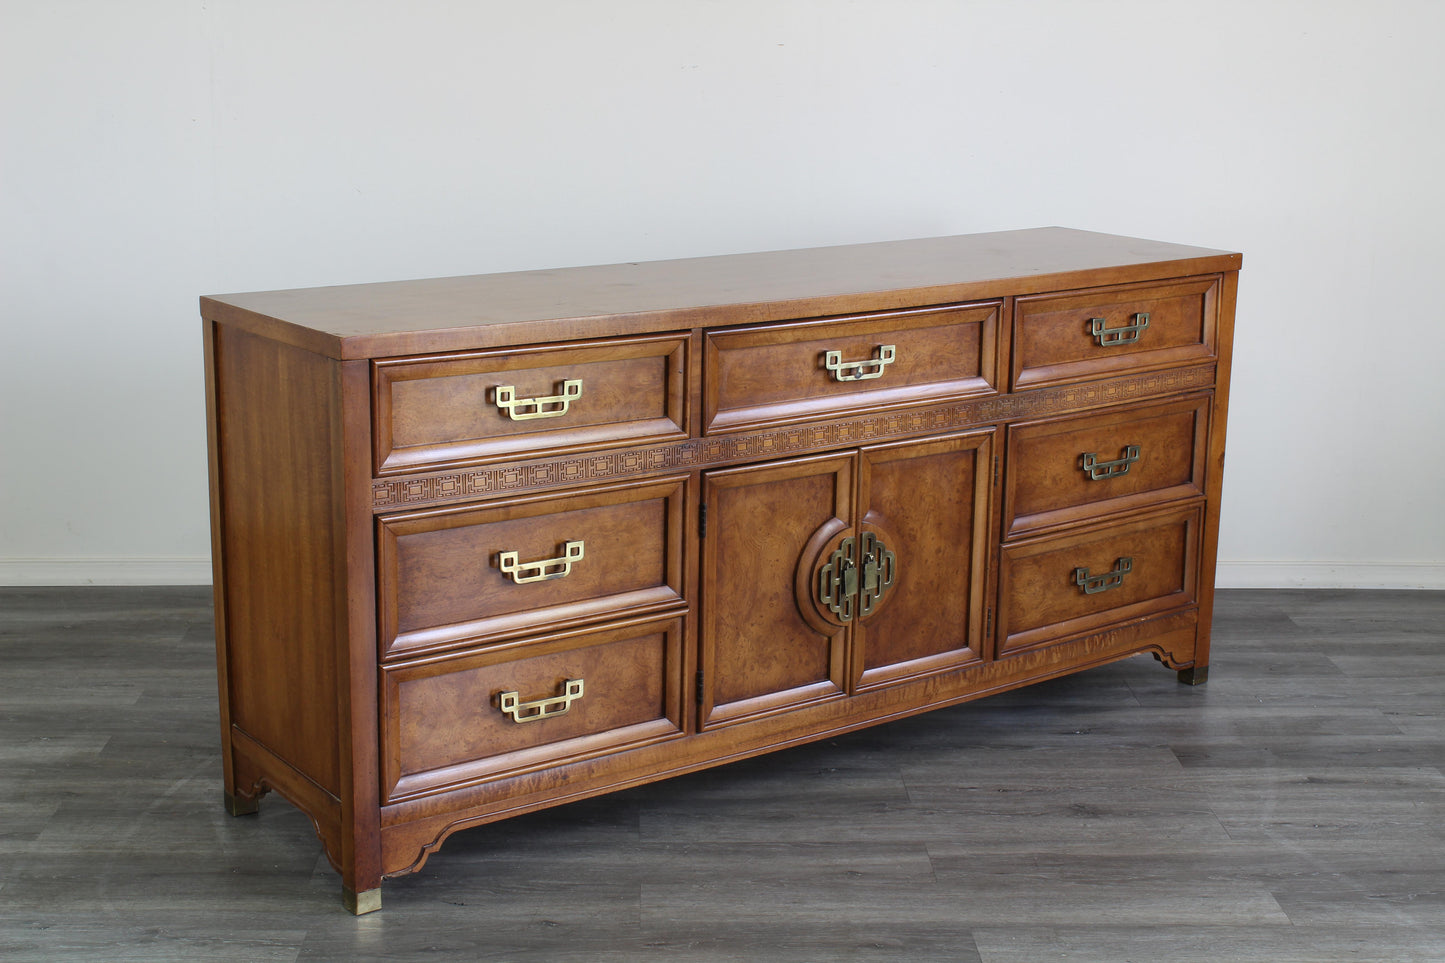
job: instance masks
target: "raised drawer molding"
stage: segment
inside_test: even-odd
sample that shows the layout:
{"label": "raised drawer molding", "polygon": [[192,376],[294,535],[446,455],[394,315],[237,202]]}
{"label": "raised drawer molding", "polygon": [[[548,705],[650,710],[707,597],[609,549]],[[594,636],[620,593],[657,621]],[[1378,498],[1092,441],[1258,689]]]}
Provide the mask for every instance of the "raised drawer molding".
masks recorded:
{"label": "raised drawer molding", "polygon": [[1207,677],[1232,331],[1240,254],[1059,228],[682,260],[203,297],[218,660],[226,807],[252,814],[265,792],[278,791],[311,817],[353,913],[379,909],[382,878],[415,872],[453,831],[950,705],[1148,651],[1192,685]]}

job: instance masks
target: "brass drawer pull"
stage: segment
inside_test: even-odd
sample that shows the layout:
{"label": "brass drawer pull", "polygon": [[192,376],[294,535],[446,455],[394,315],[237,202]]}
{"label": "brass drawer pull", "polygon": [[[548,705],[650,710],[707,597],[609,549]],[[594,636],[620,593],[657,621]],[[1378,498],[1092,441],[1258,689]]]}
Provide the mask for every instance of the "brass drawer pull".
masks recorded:
{"label": "brass drawer pull", "polygon": [[1134,315],[1137,321],[1133,324],[1111,329],[1105,329],[1106,318],[1090,318],[1090,333],[1096,340],[1099,346],[1115,346],[1138,342],[1141,332],[1149,327],[1150,317],[1149,312],[1139,312]]}
{"label": "brass drawer pull", "polygon": [[1079,567],[1074,570],[1074,581],[1086,595],[1096,594],[1121,586],[1125,575],[1132,571],[1133,560],[1131,556],[1117,559],[1113,569],[1101,575],[1090,576],[1088,568]]}
{"label": "brass drawer pull", "polygon": [[[896,580],[897,557],[874,533],[866,532],[856,539],[850,536],[842,541],[819,572],[817,600],[842,622],[849,622],[857,615],[865,617],[871,614],[883,596]],[[861,565],[854,561],[855,547],[861,559]]]}
{"label": "brass drawer pull", "polygon": [[528,702],[521,702],[517,690],[498,693],[498,708],[518,725],[568,713],[574,700],[581,699],[584,693],[584,679],[565,679],[561,695]]}
{"label": "brass drawer pull", "polygon": [[1130,466],[1138,462],[1140,458],[1140,448],[1136,445],[1126,445],[1120,458],[1112,461],[1098,461],[1097,453],[1090,452],[1081,454],[1081,470],[1087,474],[1090,480],[1100,480],[1123,475],[1129,472]]}
{"label": "brass drawer pull", "polygon": [[895,361],[897,356],[896,345],[878,345],[872,358],[864,361],[843,363],[841,359],[841,351],[833,350],[826,351],[824,357],[824,365],[836,382],[847,382],[876,379],[882,376],[887,365]]}
{"label": "brass drawer pull", "polygon": [[546,580],[563,578],[570,574],[573,562],[581,560],[584,556],[585,541],[579,540],[565,542],[563,555],[557,558],[525,563],[519,562],[519,553],[515,551],[501,552],[498,557],[498,567],[502,573],[509,575],[516,584],[521,584]]}
{"label": "brass drawer pull", "polygon": [[515,385],[498,386],[494,390],[494,401],[498,408],[506,413],[511,420],[518,421],[562,416],[568,412],[571,402],[581,397],[583,392],[583,379],[569,379],[563,381],[561,393],[555,396],[519,399],[515,398]]}

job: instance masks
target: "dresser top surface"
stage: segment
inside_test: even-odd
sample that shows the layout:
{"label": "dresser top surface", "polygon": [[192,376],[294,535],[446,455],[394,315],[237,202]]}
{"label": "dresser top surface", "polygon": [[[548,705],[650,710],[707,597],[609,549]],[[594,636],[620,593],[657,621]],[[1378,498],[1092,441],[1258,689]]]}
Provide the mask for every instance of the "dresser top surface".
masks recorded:
{"label": "dresser top surface", "polygon": [[220,295],[201,299],[202,316],[338,358],[362,358],[739,323],[888,309],[926,304],[1238,269],[1242,256],[1232,252],[1062,228],[1049,228],[682,259]]}

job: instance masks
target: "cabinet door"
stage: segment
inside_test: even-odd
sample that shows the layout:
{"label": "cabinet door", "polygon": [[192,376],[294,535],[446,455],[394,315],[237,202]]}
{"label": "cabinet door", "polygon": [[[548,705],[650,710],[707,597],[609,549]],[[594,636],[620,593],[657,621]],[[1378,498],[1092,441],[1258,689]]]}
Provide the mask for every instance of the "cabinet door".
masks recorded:
{"label": "cabinet door", "polygon": [[817,456],[712,472],[705,475],[704,500],[707,507],[707,533],[703,541],[701,613],[703,686],[700,725],[707,728],[843,696],[845,687],[845,627],[824,621],[807,601],[817,560],[835,549],[853,527],[853,455]]}
{"label": "cabinet door", "polygon": [[993,447],[992,430],[868,448],[861,452],[859,476],[861,532],[873,534],[892,553],[893,581],[872,610],[855,622],[851,678],[857,691],[981,660]]}

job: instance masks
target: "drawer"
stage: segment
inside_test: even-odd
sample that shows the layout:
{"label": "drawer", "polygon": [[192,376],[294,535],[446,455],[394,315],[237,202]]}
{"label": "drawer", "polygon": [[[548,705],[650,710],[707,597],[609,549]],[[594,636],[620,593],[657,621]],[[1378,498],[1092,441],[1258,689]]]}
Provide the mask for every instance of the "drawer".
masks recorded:
{"label": "drawer", "polygon": [[686,335],[670,335],[383,360],[373,363],[374,464],[378,476],[527,455],[586,450],[621,444],[639,444],[686,437]]}
{"label": "drawer", "polygon": [[1009,427],[1005,491],[1005,532],[1007,537],[1170,501],[1203,495],[1211,395],[1206,394],[1162,404],[1137,405],[1018,425]]}
{"label": "drawer", "polygon": [[1125,372],[1214,360],[1220,277],[1212,276],[1160,283],[1127,285],[1016,299],[1014,309],[1013,386],[1019,389],[1094,379]]}
{"label": "drawer", "polygon": [[1000,556],[1000,654],[1005,654],[1092,632],[1115,623],[1195,603],[1198,576],[1198,538],[1201,508],[1193,507],[1132,518],[1128,521],[1005,546]]}
{"label": "drawer", "polygon": [[820,319],[708,332],[705,344],[704,433],[711,433],[842,416],[992,393],[997,383],[999,301]]}
{"label": "drawer", "polygon": [[383,679],[383,783],[386,802],[568,763],[678,737],[682,734],[681,640],[683,619],[674,618],[387,667]]}
{"label": "drawer", "polygon": [[636,615],[682,603],[683,509],[686,479],[676,478],[647,483],[606,487],[569,495],[525,498],[490,504],[385,516],[378,520],[378,596],[382,656],[391,657],[513,637],[543,629],[553,630],[600,619]]}

